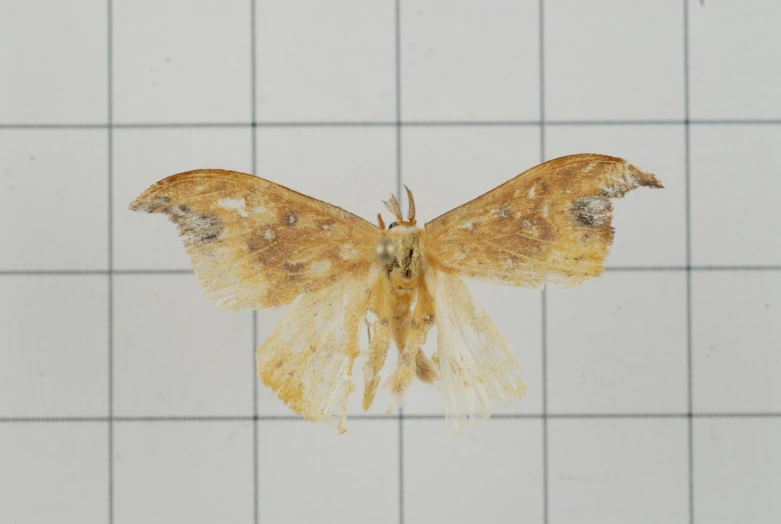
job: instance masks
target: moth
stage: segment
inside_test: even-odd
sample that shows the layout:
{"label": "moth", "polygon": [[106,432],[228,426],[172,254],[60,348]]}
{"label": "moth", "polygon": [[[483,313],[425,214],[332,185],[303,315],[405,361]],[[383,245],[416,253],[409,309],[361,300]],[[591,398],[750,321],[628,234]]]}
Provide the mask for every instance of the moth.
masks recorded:
{"label": "moth", "polygon": [[[352,376],[355,359],[364,355],[362,409],[369,409],[381,384],[381,374],[391,342],[399,351],[398,363],[382,384],[389,389],[393,406],[400,405],[405,392],[415,378],[439,387],[447,419],[456,428],[459,419],[487,419],[497,401],[506,405],[523,396],[525,388],[520,369],[505,340],[484,310],[477,306],[461,277],[521,287],[538,287],[550,283],[573,286],[600,274],[613,237],[611,201],[640,186],[662,188],[662,184],[653,176],[618,158],[595,154],[580,154],[554,159],[530,169],[477,198],[418,227],[413,193],[407,188],[408,211],[405,217],[395,196],[385,203],[394,220],[386,228],[381,214],[377,214],[377,226],[342,209],[258,177],[231,171],[207,169],[176,174],[152,185],[130,204],[130,210],[166,214],[178,227],[197,279],[211,302],[223,310],[246,311],[295,304],[256,351],[258,378],[295,412],[311,421],[325,421],[344,433],[348,397],[353,390]],[[436,353],[430,356],[421,349],[434,325],[436,329]],[[366,328],[368,341],[359,346],[360,331]]]}

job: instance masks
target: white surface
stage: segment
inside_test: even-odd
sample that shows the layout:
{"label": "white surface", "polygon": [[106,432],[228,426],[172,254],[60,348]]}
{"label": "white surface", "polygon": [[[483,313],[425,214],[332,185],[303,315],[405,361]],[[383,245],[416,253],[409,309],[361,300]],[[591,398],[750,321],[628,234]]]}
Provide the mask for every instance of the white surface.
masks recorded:
{"label": "white surface", "polygon": [[660,120],[681,118],[684,110],[683,83],[684,79],[683,12],[681,0],[648,0],[633,2],[618,0],[600,0],[596,3],[576,0],[559,0],[546,3],[546,115],[552,120]]}
{"label": "white surface", "polygon": [[[688,522],[687,465],[687,422],[681,419],[671,420],[636,419],[630,420],[593,419],[589,420],[554,420],[550,422],[550,459],[549,468],[551,501],[550,520],[551,524],[590,522],[609,524],[644,523],[682,524]],[[723,522],[718,520],[703,520],[703,522]]]}
{"label": "white surface", "polygon": [[400,47],[402,119],[406,121],[533,121],[539,118],[539,10],[537,1],[497,1],[487,2],[435,0],[401,3]]}
{"label": "white surface", "polygon": [[395,76],[394,3],[386,0],[330,0],[326,2],[302,1],[257,0],[257,116],[259,120],[278,122],[315,122],[319,121],[362,122],[395,121]]}
{"label": "white surface", "polygon": [[189,2],[185,0],[134,0],[114,2],[113,42],[114,118],[117,123],[142,122],[251,122],[250,32],[250,2],[226,1]]}
{"label": "white surface", "polygon": [[[766,524],[781,521],[781,295],[780,116],[781,5],[774,0],[689,2],[688,25],[682,1],[555,0],[410,1],[395,1],[145,0],[83,0],[67,3],[40,1],[0,4],[0,522],[115,523],[479,522],[628,523]],[[219,312],[201,294],[171,223],[126,211],[128,202],[155,180],[202,166],[251,171],[373,219],[398,178],[415,190],[420,218],[427,221],[540,162],[543,147],[546,159],[581,151],[619,155],[660,176],[664,191],[637,190],[616,205],[616,237],[604,276],[573,289],[529,290],[472,284],[476,296],[506,335],[527,379],[528,396],[479,427],[446,436],[439,396],[434,389],[415,383],[406,398],[405,419],[384,415],[386,397],[379,397],[368,418],[349,419],[347,434],[297,420],[265,387],[254,388],[253,341],[263,339],[285,311],[263,311],[252,314]],[[351,413],[358,416],[363,377],[357,362]],[[686,126],[686,28],[688,27],[690,127]],[[545,43],[540,54],[540,5]]]}
{"label": "white surface", "polygon": [[185,523],[250,522],[252,518],[253,481],[252,462],[247,460],[246,450],[251,448],[253,440],[252,422],[127,422],[116,436],[114,443],[114,469],[117,479],[121,477],[129,488],[116,490],[114,499],[116,523]]}

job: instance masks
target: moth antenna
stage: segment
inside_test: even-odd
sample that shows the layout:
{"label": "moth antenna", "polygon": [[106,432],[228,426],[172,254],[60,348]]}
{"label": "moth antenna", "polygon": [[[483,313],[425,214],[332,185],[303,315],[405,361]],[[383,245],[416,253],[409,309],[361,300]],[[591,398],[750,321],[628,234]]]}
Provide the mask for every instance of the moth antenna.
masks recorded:
{"label": "moth antenna", "polygon": [[391,194],[388,202],[384,202],[389,211],[394,214],[395,217],[399,223],[404,222],[403,215],[400,208],[398,201],[395,195]]}
{"label": "moth antenna", "polygon": [[380,213],[377,214],[378,226],[380,230],[385,230],[385,224]]}
{"label": "moth antenna", "polygon": [[407,221],[413,225],[415,224],[416,210],[414,198],[412,193],[410,189],[405,185],[404,186],[407,194],[408,200],[408,215]]}

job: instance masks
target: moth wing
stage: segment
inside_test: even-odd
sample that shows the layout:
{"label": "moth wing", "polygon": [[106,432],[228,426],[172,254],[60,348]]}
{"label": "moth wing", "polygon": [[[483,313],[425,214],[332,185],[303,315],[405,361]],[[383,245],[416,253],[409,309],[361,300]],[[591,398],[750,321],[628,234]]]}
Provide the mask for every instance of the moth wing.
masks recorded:
{"label": "moth wing", "polygon": [[507,406],[524,395],[525,388],[520,369],[506,342],[493,322],[484,310],[476,305],[470,292],[460,278],[443,272],[429,271],[426,275],[426,287],[433,298],[437,331],[437,351],[434,359],[439,377],[439,387],[445,406],[445,414],[448,426],[453,431],[457,431],[461,420],[466,418],[471,422],[489,418],[496,400]]}
{"label": "moth wing", "polygon": [[368,279],[347,277],[338,284],[302,296],[257,350],[256,358],[258,375],[263,383],[268,386],[295,412],[312,421],[321,421],[337,426],[340,432],[344,432],[348,396],[354,389],[351,379],[354,360],[359,353],[359,327],[366,313],[370,298]]}
{"label": "moth wing", "polygon": [[255,176],[225,170],[197,170],[169,177],[151,186],[129,205],[131,210],[166,214],[178,227],[197,278],[210,300],[220,308],[230,310],[248,310],[289,304],[300,294],[317,291],[332,285],[347,275],[359,277],[366,274],[371,266],[374,246],[381,232],[374,225],[342,209]]}
{"label": "moth wing", "polygon": [[594,154],[581,154],[557,158],[530,169],[489,192],[427,223],[423,231],[424,253],[429,264],[442,271],[478,279],[520,286],[536,287],[546,282],[575,285],[600,274],[604,268],[604,260],[613,237],[611,199],[621,197],[632,189],[642,186],[662,188],[662,184],[652,174],[644,172],[619,158]]}

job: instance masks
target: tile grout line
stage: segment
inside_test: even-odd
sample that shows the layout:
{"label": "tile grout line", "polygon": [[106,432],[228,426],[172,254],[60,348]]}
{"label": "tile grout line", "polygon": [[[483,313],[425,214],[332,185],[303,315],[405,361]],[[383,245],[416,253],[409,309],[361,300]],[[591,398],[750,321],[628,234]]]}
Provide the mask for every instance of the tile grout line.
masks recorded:
{"label": "tile grout line", "polygon": [[[256,349],[259,343],[257,330],[258,324],[257,310],[253,310],[251,314],[252,320],[252,363],[251,367],[252,377],[252,455],[253,485],[253,524],[260,524],[259,507],[259,452],[258,447],[259,443],[258,432],[258,377],[256,365]],[[256,13],[257,5],[256,0],[250,0],[250,74],[251,78],[250,85],[251,91],[250,95],[251,111],[251,164],[252,174],[257,176],[257,128],[256,124],[257,116],[257,102],[256,83],[257,63],[256,54],[257,26]]]}
{"label": "tile grout line", "polygon": [[[544,286],[541,292],[541,370],[542,408],[542,454],[543,522],[547,524],[549,520],[549,493],[548,434],[547,375],[547,290]],[[540,163],[544,162],[546,158],[546,147],[545,96],[544,28],[544,0],[539,0],[538,5],[539,16],[538,23],[539,69],[539,119],[540,141]]]}
{"label": "tile grout line", "polygon": [[[401,83],[400,40],[401,36],[400,21],[400,0],[394,0],[394,38],[395,60],[394,64],[395,82],[395,122],[396,162],[396,192],[397,198],[401,202],[402,171],[401,162],[402,155],[401,134],[402,127],[401,120]],[[398,516],[399,524],[404,524],[405,515],[404,510],[404,411],[403,403],[398,412]]]}
{"label": "tile grout line", "polygon": [[114,449],[114,395],[113,370],[114,362],[113,331],[114,327],[113,316],[114,288],[113,253],[113,111],[113,0],[107,0],[107,124],[107,165],[108,199],[107,203],[108,221],[108,252],[107,261],[109,270],[107,275],[108,295],[108,337],[107,341],[108,345],[108,448],[108,524],[114,524],[114,465],[113,461]]}
{"label": "tile grout line", "polygon": [[694,496],[694,444],[693,402],[692,313],[691,228],[691,172],[690,111],[689,15],[689,0],[683,0],[683,50],[684,72],[683,82],[684,124],[685,189],[685,220],[686,228],[685,232],[686,246],[686,349],[687,389],[687,412],[688,490],[689,524],[694,524],[695,519]]}
{"label": "tile grout line", "polygon": [[[0,123],[0,130],[88,130],[112,128],[116,129],[227,128],[245,128],[250,127],[273,128],[320,127],[494,127],[535,127],[542,124],[538,121],[509,121],[391,121],[343,121],[233,122],[150,122],[105,124],[97,123],[89,124],[69,123],[35,123],[31,124],[11,123]],[[674,126],[689,126],[770,125],[781,125],[781,120],[747,120],[731,119],[715,120],[692,119],[686,120],[550,120],[545,122],[545,126],[560,127],[605,126],[644,126],[651,125]]]}

